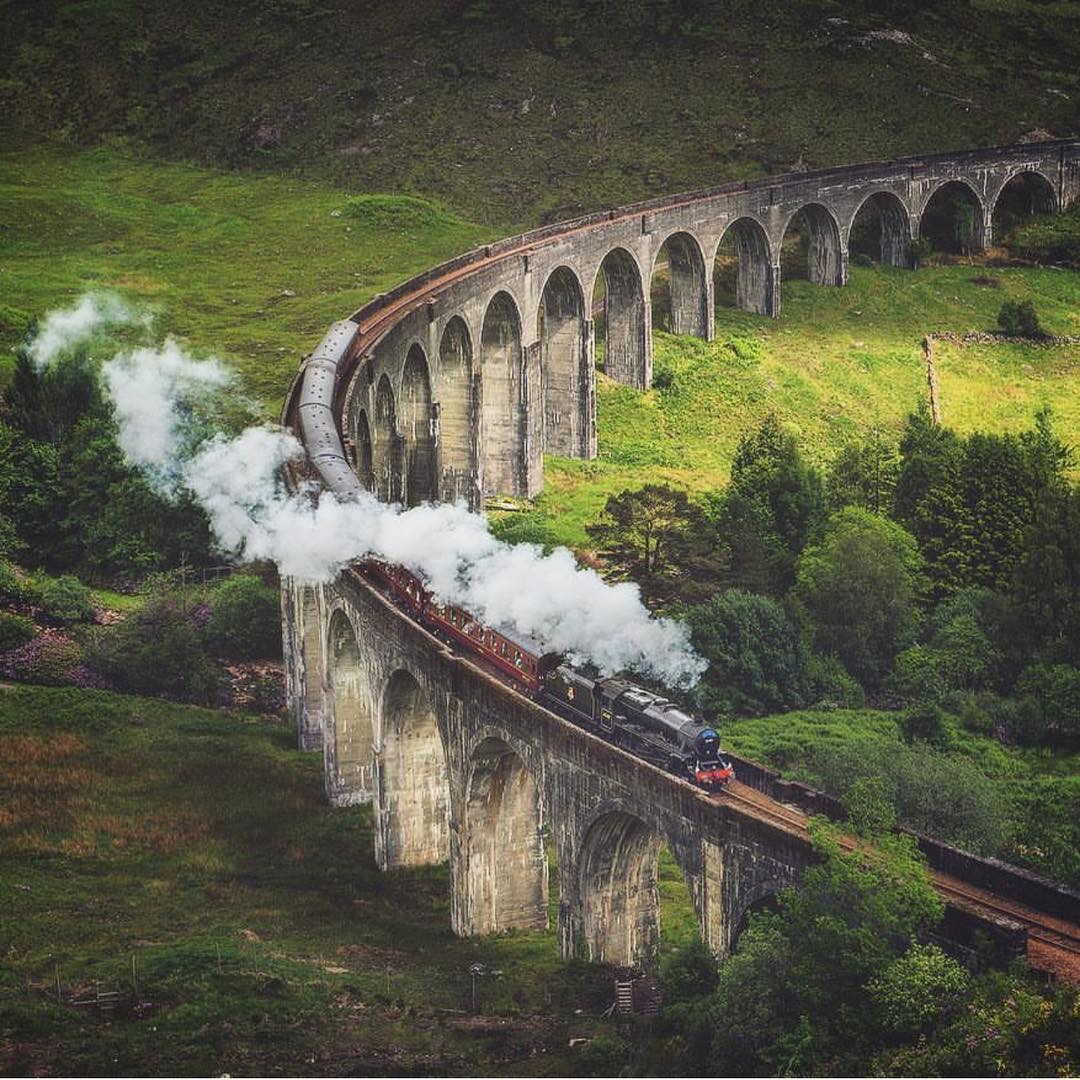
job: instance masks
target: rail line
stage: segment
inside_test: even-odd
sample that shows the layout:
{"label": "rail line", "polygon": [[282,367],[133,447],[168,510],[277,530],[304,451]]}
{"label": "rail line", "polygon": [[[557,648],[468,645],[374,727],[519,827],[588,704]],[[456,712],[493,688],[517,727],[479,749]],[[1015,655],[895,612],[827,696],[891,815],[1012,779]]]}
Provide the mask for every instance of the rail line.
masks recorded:
{"label": "rail line", "polygon": [[[1025,926],[1028,936],[1027,958],[1031,966],[1054,977],[1080,982],[1080,926],[967,884],[952,876],[939,871],[930,871],[931,884],[946,901],[957,900],[966,905],[998,917],[1004,917]],[[808,835],[808,817],[800,811],[777,802],[767,795],[734,780],[725,791],[712,797],[716,803],[733,802],[747,806],[753,814]],[[845,838],[840,844],[850,850],[857,846],[856,840]]]}

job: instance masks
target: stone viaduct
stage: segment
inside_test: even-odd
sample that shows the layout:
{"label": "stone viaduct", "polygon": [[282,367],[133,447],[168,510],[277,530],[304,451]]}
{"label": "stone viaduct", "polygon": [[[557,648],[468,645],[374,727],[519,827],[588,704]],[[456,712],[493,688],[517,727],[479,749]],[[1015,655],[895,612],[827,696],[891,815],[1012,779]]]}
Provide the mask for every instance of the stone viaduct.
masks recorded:
{"label": "stone viaduct", "polygon": [[[398,286],[333,328],[293,381],[283,416],[308,449],[310,477],[342,495],[368,488],[387,501],[463,500],[477,510],[489,494],[532,496],[542,485],[542,455],[596,456],[595,373],[598,354],[606,376],[642,390],[651,385],[651,283],[658,266],[667,270],[667,322],[673,331],[709,339],[714,332],[714,267],[722,262],[734,273],[734,302],[767,317],[779,314],[784,237],[799,234],[808,279],[823,286],[845,285],[854,226],[873,231],[879,261],[905,268],[912,240],[934,228],[978,249],[990,242],[1002,199],[1029,211],[1060,211],[1080,193],[1080,142],[1057,141],[786,175],[657,200],[547,227],[469,253]],[[749,817],[561,720],[453,653],[402,613],[349,569],[328,586],[283,582],[287,687],[302,748],[323,748],[327,794],[334,805],[374,802],[377,864],[384,869],[450,860],[454,930],[467,935],[548,924],[547,836],[554,845],[558,869],[558,933],[563,953],[640,967],[654,954],[657,940],[656,852],[666,843],[683,871],[707,941],[719,954],[730,948],[747,910],[798,876],[809,858],[805,838],[777,823]]]}

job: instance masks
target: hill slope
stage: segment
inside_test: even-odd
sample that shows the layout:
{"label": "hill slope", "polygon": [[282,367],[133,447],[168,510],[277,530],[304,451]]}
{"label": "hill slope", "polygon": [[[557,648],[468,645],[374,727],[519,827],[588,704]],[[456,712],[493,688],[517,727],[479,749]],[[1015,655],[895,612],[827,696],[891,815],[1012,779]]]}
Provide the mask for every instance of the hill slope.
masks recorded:
{"label": "hill slope", "polygon": [[7,62],[0,93],[3,121],[85,145],[109,138],[197,162],[312,173],[357,190],[438,195],[476,220],[511,225],[767,172],[1010,141],[1039,130],[1065,136],[1080,128],[1080,7],[1073,3],[1014,0],[893,0],[887,3],[721,0],[538,0],[526,5],[483,0],[245,0],[229,5],[198,0],[177,7],[150,0],[8,0],[0,5],[0,46]]}

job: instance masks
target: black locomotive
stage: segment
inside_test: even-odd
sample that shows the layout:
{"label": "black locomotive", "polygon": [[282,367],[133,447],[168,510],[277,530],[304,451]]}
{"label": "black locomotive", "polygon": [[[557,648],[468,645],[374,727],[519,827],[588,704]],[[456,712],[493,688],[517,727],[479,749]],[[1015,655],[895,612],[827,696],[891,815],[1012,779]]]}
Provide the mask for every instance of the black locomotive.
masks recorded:
{"label": "black locomotive", "polygon": [[392,598],[397,605],[447,643],[467,651],[481,663],[554,712],[651,763],[712,791],[727,784],[735,776],[731,764],[722,755],[716,730],[696,720],[673,703],[621,677],[593,679],[566,664],[558,654],[544,652],[537,643],[510,630],[483,625],[464,609],[437,601],[414,573],[402,567],[371,558],[360,564],[361,574]]}
{"label": "black locomotive", "polygon": [[727,784],[734,776],[733,766],[722,756],[718,734],[714,729],[700,723],[673,703],[623,678],[592,679],[564,664],[548,672],[542,683],[540,700],[555,712],[621,746],[638,756],[706,788],[715,789]]}

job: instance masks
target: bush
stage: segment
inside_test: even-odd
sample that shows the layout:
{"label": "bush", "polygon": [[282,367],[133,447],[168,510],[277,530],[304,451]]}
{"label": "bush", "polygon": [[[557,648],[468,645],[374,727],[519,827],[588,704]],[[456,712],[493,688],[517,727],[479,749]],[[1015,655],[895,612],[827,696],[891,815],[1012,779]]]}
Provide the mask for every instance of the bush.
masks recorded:
{"label": "bush", "polygon": [[73,674],[81,659],[81,650],[77,643],[61,634],[43,635],[38,636],[5,654],[0,662],[0,675],[13,680],[50,685],[63,685],[73,681]]}
{"label": "bush", "polygon": [[669,390],[673,390],[677,388],[676,376],[673,370],[669,368],[662,368],[655,370],[652,381],[652,388],[660,391]]}
{"label": "bush", "polygon": [[942,746],[948,742],[948,731],[944,712],[939,705],[931,701],[924,701],[902,715],[899,721],[900,730],[907,743],[922,742]]}
{"label": "bush", "polygon": [[1020,699],[1017,734],[1022,741],[1030,743],[1052,743],[1069,747],[1080,744],[1080,669],[1066,665],[1034,665],[1024,670],[1017,684],[1017,693]]}
{"label": "bush", "polygon": [[897,657],[886,687],[906,705],[941,702],[946,689],[942,673],[942,657],[938,652],[923,645],[914,645],[902,651]]}
{"label": "bush", "polygon": [[18,570],[12,563],[0,559],[0,603],[16,604],[32,602],[36,596],[31,584]]}
{"label": "bush", "polygon": [[144,608],[137,614],[112,627],[96,629],[90,637],[86,649],[86,666],[124,691],[205,703],[212,700],[221,683],[220,672],[204,652],[197,632],[180,609],[171,599],[167,598]]}
{"label": "bush", "polygon": [[249,575],[235,575],[217,586],[212,594],[211,612],[205,628],[206,642],[213,653],[238,659],[256,659],[281,656],[281,640],[280,604],[277,592],[265,585],[259,578]]}
{"label": "bush", "polygon": [[0,654],[22,646],[35,637],[35,628],[31,621],[21,616],[5,613],[0,613]]}
{"label": "bush", "polygon": [[95,621],[96,613],[89,590],[73,576],[65,575],[59,578],[47,580],[39,589],[39,603],[46,613],[55,619],[66,624]]}
{"label": "bush", "polygon": [[812,654],[806,661],[804,673],[805,695],[810,706],[819,709],[859,709],[865,705],[865,693],[862,687],[847,671],[835,655]]}
{"label": "bush", "polygon": [[1007,301],[1002,305],[997,318],[998,325],[1003,333],[1009,336],[1035,338],[1043,336],[1038,317],[1033,304],[1029,299],[1024,301]]}

